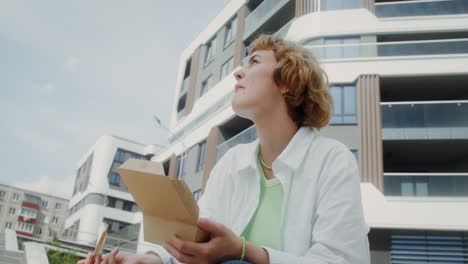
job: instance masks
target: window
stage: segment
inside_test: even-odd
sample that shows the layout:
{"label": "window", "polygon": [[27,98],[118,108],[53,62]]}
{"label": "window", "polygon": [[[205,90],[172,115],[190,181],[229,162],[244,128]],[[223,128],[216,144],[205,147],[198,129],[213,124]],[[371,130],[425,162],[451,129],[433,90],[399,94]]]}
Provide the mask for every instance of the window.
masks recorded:
{"label": "window", "polygon": [[145,159],[145,156],[139,154],[131,153],[130,152],[130,157],[134,159]]}
{"label": "window", "polygon": [[359,8],[360,6],[359,0],[323,0],[323,10],[337,10],[348,9]]}
{"label": "window", "polygon": [[48,206],[48,201],[46,200],[42,200],[41,203],[41,207],[43,208],[47,208]]}
{"label": "window", "polygon": [[201,143],[200,142],[199,147],[198,156],[197,167],[196,171],[198,172],[204,169],[205,158],[206,152],[206,141],[205,141]]}
{"label": "window", "polygon": [[130,224],[122,222],[119,222],[119,231],[120,231],[128,227]]}
{"label": "window", "polygon": [[226,26],[225,36],[224,41],[224,47],[226,47],[228,46],[234,41],[237,29],[237,17],[236,17],[230,21]]}
{"label": "window", "polygon": [[17,192],[13,193],[13,197],[11,198],[15,201],[18,201],[19,199],[19,193],[15,193]]}
{"label": "window", "polygon": [[57,202],[55,205],[55,209],[60,210],[62,206],[62,204]]}
{"label": "window", "polygon": [[52,219],[52,223],[55,224],[59,223],[58,222],[58,218],[54,216]]}
{"label": "window", "polygon": [[39,213],[37,217],[38,217],[37,220],[40,221],[44,221],[44,219],[45,215],[41,213]]}
{"label": "window", "polygon": [[179,155],[178,159],[177,174],[177,179],[181,180],[185,178],[186,174],[186,157],[180,157]]}
{"label": "window", "polygon": [[215,35],[206,45],[206,53],[204,63],[206,65],[213,60],[216,50],[216,37]]}
{"label": "window", "polygon": [[6,196],[6,192],[4,191],[0,191],[0,199],[4,199]]}
{"label": "window", "polygon": [[177,108],[177,112],[179,113],[184,109],[185,109],[187,94],[184,94],[184,95],[180,97],[178,103]]}
{"label": "window", "polygon": [[422,177],[417,176],[419,177],[415,177],[415,195],[418,196],[428,196],[428,181],[427,177],[421,176]]}
{"label": "window", "polygon": [[334,113],[331,119],[330,124],[357,124],[357,117],[356,94],[356,89],[354,85],[344,85],[340,86],[338,85],[334,85],[330,87],[330,91],[333,98]]}
{"label": "window", "polygon": [[212,83],[212,75],[208,76],[201,84],[200,95],[200,97],[206,93],[211,87]]}
{"label": "window", "polygon": [[35,210],[23,207],[22,209],[21,207],[21,210],[20,215],[25,217],[28,218],[36,218],[37,216],[37,210]]}
{"label": "window", "polygon": [[123,206],[123,210],[131,212],[133,208],[133,202],[129,201],[124,201]]}
{"label": "window", "polygon": [[107,202],[106,206],[108,207],[115,208],[116,206],[116,198],[112,197],[107,196],[109,197],[107,197]]}
{"label": "window", "polygon": [[233,57],[232,57],[226,61],[221,67],[220,81],[221,80],[223,79],[232,71],[233,67]]}
{"label": "window", "polygon": [[42,233],[42,229],[40,227],[36,226],[34,232],[36,235],[41,235]]}
{"label": "window", "polygon": [[6,222],[5,225],[5,229],[11,229],[12,227],[12,223],[10,222]]}
{"label": "window", "polygon": [[198,201],[201,196],[201,189],[198,190],[194,192],[193,191],[193,196],[196,201]]}
{"label": "window", "polygon": [[325,59],[353,58],[359,57],[360,53],[360,48],[357,44],[361,43],[359,37],[353,37],[349,38],[325,38]]}
{"label": "window", "polygon": [[120,176],[119,174],[115,172],[111,172],[109,180],[109,183],[114,186],[120,187]]}
{"label": "window", "polygon": [[428,177],[424,176],[403,176],[402,175],[400,184],[401,188],[401,195],[404,196],[429,196]]}
{"label": "window", "polygon": [[16,213],[16,209],[11,207],[9,209],[9,213],[10,215],[14,215]]}
{"label": "window", "polygon": [[123,222],[120,221],[107,218],[104,218],[103,221],[105,224],[109,225],[108,233],[112,233],[120,231],[130,225],[129,223]]}
{"label": "window", "polygon": [[116,160],[122,163],[125,161],[125,152],[119,149],[118,149],[115,156],[115,160]]}

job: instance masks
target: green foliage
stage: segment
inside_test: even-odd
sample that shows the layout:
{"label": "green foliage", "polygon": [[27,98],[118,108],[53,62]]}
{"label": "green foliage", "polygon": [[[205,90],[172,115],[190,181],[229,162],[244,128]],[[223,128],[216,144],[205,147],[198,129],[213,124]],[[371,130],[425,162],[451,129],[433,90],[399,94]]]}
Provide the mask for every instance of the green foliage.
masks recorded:
{"label": "green foliage", "polygon": [[76,264],[80,259],[80,257],[76,255],[77,254],[73,251],[63,252],[52,250],[48,249],[50,250],[47,250],[47,254],[49,261],[50,264]]}
{"label": "green foliage", "polygon": [[24,251],[24,239],[19,237],[17,238],[18,248],[18,249]]}

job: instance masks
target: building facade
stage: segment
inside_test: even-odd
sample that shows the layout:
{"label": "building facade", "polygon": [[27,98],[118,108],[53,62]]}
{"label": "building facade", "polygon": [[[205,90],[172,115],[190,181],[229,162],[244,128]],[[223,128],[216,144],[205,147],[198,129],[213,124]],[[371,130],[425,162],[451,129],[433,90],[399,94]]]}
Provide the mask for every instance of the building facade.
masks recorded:
{"label": "building facade", "polygon": [[106,247],[120,246],[128,251],[135,251],[139,235],[141,219],[141,214],[134,201],[117,171],[118,167],[125,162],[128,158],[132,158],[149,160],[160,150],[160,146],[152,145],[145,145],[115,136],[107,135],[99,138],[94,146],[80,160],[76,175],[73,192],[68,208],[68,216],[65,222],[63,233],[65,239],[78,243],[90,245],[95,245],[105,223],[110,226],[106,243]]}
{"label": "building facade", "polygon": [[379,0],[232,0],[207,24],[182,53],[171,119],[171,144],[152,159],[164,163],[171,177],[185,180],[197,198],[200,194],[216,161],[232,146],[254,140],[256,136],[252,122],[236,116],[230,105],[235,83],[233,72],[245,63],[246,48],[259,33],[270,33],[298,42],[313,52],[327,73],[334,102],[334,114],[329,126],[318,133],[342,141],[356,155],[361,173],[361,187],[366,221],[371,228],[369,235],[372,263],[418,263],[428,261],[439,261],[443,263],[466,263],[468,258],[468,22],[468,0],[409,0],[403,1]]}
{"label": "building facade", "polygon": [[22,189],[11,186],[0,184],[0,232],[6,229],[14,229],[18,235],[39,239],[45,242],[60,238],[63,225],[67,216],[68,200],[63,198]]}

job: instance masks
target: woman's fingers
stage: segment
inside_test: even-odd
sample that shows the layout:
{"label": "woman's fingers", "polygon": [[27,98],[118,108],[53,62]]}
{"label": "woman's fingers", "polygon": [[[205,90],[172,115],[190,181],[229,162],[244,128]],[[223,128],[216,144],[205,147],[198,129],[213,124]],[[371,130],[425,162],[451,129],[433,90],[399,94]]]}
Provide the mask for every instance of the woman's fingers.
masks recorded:
{"label": "woman's fingers", "polygon": [[163,243],[163,246],[166,250],[170,254],[174,257],[180,262],[185,263],[195,263],[192,261],[193,257],[187,254],[185,254],[176,249],[175,247],[168,243]]}
{"label": "woman's fingers", "polygon": [[95,257],[93,253],[89,252],[87,255],[86,259],[80,260],[80,261],[76,263],[79,264],[93,264],[95,263],[94,259]]}
{"label": "woman's fingers", "polygon": [[110,253],[108,257],[109,257],[108,264],[113,264],[117,263],[115,261],[116,256],[119,251],[119,249],[118,248],[114,248],[114,250]]}
{"label": "woman's fingers", "polygon": [[114,248],[114,250],[108,254],[103,257],[101,264],[116,264],[116,255],[118,254],[119,250],[118,248]]}

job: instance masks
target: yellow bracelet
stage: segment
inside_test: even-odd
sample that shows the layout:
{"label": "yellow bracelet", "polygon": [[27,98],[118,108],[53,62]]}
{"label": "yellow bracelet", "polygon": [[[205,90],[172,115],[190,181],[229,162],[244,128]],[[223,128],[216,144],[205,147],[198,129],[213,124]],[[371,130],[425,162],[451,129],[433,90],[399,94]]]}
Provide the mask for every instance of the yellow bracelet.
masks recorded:
{"label": "yellow bracelet", "polygon": [[243,261],[245,257],[246,244],[246,240],[244,236],[241,236],[242,242],[242,251],[240,260]]}

